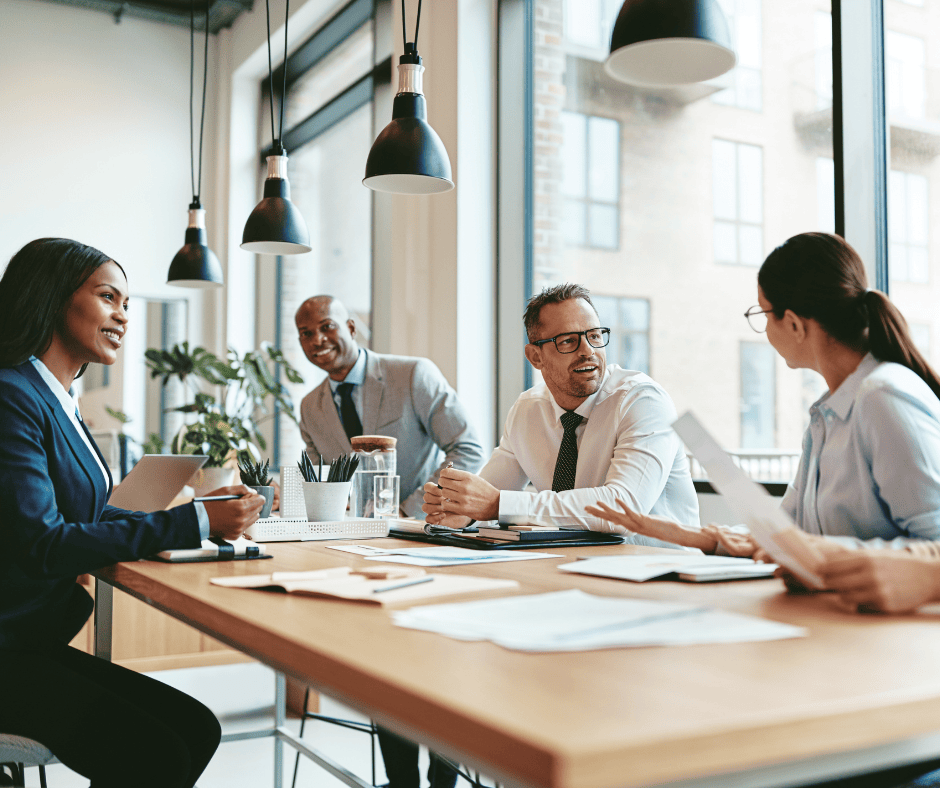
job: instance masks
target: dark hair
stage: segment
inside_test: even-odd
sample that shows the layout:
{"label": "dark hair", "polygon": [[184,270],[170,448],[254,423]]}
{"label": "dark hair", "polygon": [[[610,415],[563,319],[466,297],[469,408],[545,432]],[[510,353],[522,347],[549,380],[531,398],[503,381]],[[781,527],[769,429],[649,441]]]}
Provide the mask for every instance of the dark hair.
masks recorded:
{"label": "dark hair", "polygon": [[100,266],[113,260],[98,250],[69,239],[55,238],[42,238],[28,243],[12,257],[0,281],[0,367],[9,367],[25,362],[30,356],[43,354],[51,344],[55,329],[60,326],[71,297]]}
{"label": "dark hair", "polygon": [[856,251],[840,236],[815,232],[791,237],[768,256],[758,274],[758,283],[778,320],[789,309],[800,317],[814,319],[834,339],[856,350],[871,352],[876,359],[902,364],[920,376],[940,398],[940,379],[913,343],[904,316],[884,293],[869,289],[864,265]]}
{"label": "dark hair", "polygon": [[590,297],[588,289],[578,284],[567,283],[544,289],[540,293],[530,298],[523,315],[523,319],[527,337],[531,343],[533,339],[535,330],[540,326],[540,312],[544,306],[579,298],[584,300],[596,311]]}

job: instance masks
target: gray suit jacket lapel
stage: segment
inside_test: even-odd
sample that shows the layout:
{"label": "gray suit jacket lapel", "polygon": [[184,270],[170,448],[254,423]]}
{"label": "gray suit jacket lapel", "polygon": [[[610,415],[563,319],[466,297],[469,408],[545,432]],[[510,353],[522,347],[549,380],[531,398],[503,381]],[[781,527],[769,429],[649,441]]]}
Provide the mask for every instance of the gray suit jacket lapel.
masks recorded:
{"label": "gray suit jacket lapel", "polygon": [[[346,435],[332,396],[332,391],[328,379],[321,384],[318,409],[321,414],[324,426],[328,433],[330,438],[338,448],[335,454],[349,453],[353,449]],[[322,447],[325,455],[332,451],[332,446]]]}
{"label": "gray suit jacket lapel", "polygon": [[379,412],[385,386],[383,373],[376,355],[366,350],[366,372],[363,395],[363,412],[361,416],[364,434],[374,435],[378,426]]}

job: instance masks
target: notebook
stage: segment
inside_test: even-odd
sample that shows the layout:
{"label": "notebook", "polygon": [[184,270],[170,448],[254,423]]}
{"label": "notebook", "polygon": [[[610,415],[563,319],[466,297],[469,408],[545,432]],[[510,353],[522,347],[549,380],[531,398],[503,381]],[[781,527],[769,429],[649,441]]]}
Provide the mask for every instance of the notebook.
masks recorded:
{"label": "notebook", "polygon": [[202,455],[144,455],[119,485],[115,487],[109,500],[109,505],[131,511],[153,512],[166,509],[196,472],[204,465],[209,457]]}

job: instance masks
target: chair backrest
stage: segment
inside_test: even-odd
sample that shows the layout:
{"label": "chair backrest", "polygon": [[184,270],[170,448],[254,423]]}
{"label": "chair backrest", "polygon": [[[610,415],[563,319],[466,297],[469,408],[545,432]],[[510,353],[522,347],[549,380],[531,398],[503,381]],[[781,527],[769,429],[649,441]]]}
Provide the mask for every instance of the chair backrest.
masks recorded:
{"label": "chair backrest", "polygon": [[[739,520],[734,516],[724,497],[717,493],[708,481],[694,480],[694,484],[699,506],[700,521],[703,525],[711,523],[722,525],[732,525],[739,524]],[[770,495],[782,498],[788,485],[783,482],[758,482],[767,490]]]}
{"label": "chair backrest", "polygon": [[37,741],[16,735],[0,733],[0,763],[15,763],[27,766],[42,766],[57,762],[56,757],[49,749]]}

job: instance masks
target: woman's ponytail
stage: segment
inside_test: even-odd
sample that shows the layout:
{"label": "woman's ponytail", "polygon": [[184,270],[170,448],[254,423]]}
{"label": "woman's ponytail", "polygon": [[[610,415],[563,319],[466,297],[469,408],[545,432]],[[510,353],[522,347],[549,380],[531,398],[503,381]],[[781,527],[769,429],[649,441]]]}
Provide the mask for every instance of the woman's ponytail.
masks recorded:
{"label": "woman's ponytail", "polygon": [[940,379],[917,348],[912,339],[905,318],[887,296],[879,291],[870,290],[865,293],[864,302],[867,308],[869,325],[868,334],[869,349],[873,356],[879,360],[898,363],[909,368],[924,380],[938,398],[940,398]]}

